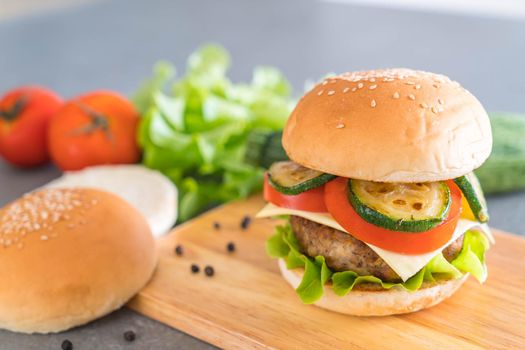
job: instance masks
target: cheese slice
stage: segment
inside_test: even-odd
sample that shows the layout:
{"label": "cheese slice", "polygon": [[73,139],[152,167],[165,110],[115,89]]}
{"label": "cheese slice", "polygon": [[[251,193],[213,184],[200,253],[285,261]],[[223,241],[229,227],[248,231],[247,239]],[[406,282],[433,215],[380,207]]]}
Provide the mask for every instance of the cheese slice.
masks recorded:
{"label": "cheese slice", "polygon": [[[386,250],[364,242],[368,246],[374,251],[405,281],[414,275],[430,261],[435,256],[439,253],[468,230],[475,228],[485,234],[490,243],[494,244],[494,238],[488,226],[475,221],[460,219],[450,240],[439,248],[431,252],[417,255],[408,255]],[[255,216],[259,218],[269,217],[283,215],[291,215],[298,216],[317,223],[348,233],[341,225],[339,225],[329,213],[317,213],[279,207],[269,203]]]}

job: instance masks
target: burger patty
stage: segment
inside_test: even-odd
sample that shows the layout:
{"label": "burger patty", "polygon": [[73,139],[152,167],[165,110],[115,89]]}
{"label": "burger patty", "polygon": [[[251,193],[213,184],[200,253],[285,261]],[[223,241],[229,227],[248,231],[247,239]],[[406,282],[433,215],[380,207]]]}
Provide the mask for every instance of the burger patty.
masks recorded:
{"label": "burger patty", "polygon": [[[290,221],[292,229],[299,243],[301,249],[303,253],[311,257],[320,255],[325,257],[328,267],[335,271],[345,271],[350,270],[362,275],[372,275],[377,277],[384,281],[391,282],[398,282],[402,280],[390,267],[387,263],[378,256],[374,251],[361,241],[346,233],[318,223],[296,216],[291,216]],[[449,261],[453,260],[461,251],[463,243],[463,234],[443,250],[444,257]]]}

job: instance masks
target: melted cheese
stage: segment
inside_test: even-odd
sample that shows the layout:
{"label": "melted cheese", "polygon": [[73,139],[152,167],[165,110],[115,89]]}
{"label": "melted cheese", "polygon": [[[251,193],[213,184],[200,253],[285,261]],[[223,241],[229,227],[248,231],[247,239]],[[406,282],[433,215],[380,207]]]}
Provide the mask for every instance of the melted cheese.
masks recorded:
{"label": "melted cheese", "polygon": [[[436,255],[467,231],[473,228],[476,228],[485,234],[490,242],[494,245],[494,239],[488,225],[473,221],[464,219],[460,219],[456,228],[450,240],[438,249],[428,253],[417,255],[407,255],[394,252],[383,249],[365,242],[376,253],[405,281],[414,275],[430,261]],[[269,203],[255,216],[259,218],[269,217],[283,215],[292,215],[302,217],[308,220],[339,230],[348,233],[341,225],[339,225],[329,213],[315,213],[279,207]]]}

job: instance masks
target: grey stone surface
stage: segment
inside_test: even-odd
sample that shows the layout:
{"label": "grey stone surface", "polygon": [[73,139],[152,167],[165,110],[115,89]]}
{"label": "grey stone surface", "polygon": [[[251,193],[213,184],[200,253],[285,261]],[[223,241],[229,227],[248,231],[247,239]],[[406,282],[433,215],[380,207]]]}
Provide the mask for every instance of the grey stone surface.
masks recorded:
{"label": "grey stone surface", "polygon": [[[172,60],[182,69],[188,54],[204,42],[220,42],[229,49],[233,57],[232,76],[234,80],[249,80],[252,67],[258,64],[276,65],[289,77],[300,95],[305,80],[318,78],[328,72],[395,66],[405,66],[444,73],[459,81],[479,98],[488,110],[508,110],[525,112],[525,81],[522,71],[525,53],[525,22],[516,20],[482,18],[381,9],[301,0],[265,1],[224,0],[172,1],[107,0],[76,8],[0,23],[0,92],[21,84],[38,83],[49,87],[68,97],[97,88],[115,89],[129,95],[149,73],[154,62],[159,59]],[[121,310],[96,322],[60,335],[29,336],[0,331],[0,349],[59,349],[62,340],[69,337],[75,344],[75,349],[210,349],[206,344],[127,310]],[[0,206],[60,174],[51,166],[25,171],[12,169],[0,161]],[[489,198],[493,226],[525,235],[525,192]],[[121,335],[128,328],[138,332],[137,342],[125,345]]]}
{"label": "grey stone surface", "polygon": [[[62,342],[67,339],[73,343],[75,350],[155,350],[159,349],[206,350],[216,348],[197,339],[157,322],[144,317],[128,309],[121,309],[86,326],[80,327],[60,334],[42,335],[32,335],[18,334],[0,330],[0,350],[30,350],[61,349]],[[132,342],[125,341],[122,334],[130,329],[136,333],[136,340]]]}

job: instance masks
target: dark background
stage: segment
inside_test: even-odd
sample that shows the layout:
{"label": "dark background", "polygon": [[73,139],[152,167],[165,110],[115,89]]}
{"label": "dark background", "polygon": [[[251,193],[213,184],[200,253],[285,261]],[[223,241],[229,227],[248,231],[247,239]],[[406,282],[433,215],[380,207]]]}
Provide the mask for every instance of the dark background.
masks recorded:
{"label": "dark background", "polygon": [[[443,73],[458,81],[480,99],[487,110],[525,112],[525,24],[523,20],[386,9],[303,0],[267,1],[229,0],[169,1],[109,0],[18,19],[0,21],[0,92],[22,84],[35,83],[44,85],[67,97],[91,90],[105,88],[131,94],[143,79],[149,76],[154,62],[160,59],[172,60],[182,70],[189,54],[205,42],[221,43],[230,51],[233,59],[231,74],[234,81],[250,80],[253,66],[261,64],[276,65],[294,84],[296,94],[301,95],[306,79],[317,79],[325,73],[384,67],[407,67]],[[0,349],[58,349],[62,339],[68,337],[75,341],[75,349],[141,349],[148,348],[205,349],[208,345],[125,310],[80,329],[57,336],[23,336],[0,331]],[[29,171],[15,170],[0,162],[0,206],[59,175],[58,171],[51,166]],[[525,235],[522,218],[525,214],[525,193],[489,198],[493,226]],[[124,344],[121,333],[130,328],[140,333],[135,344]]]}

